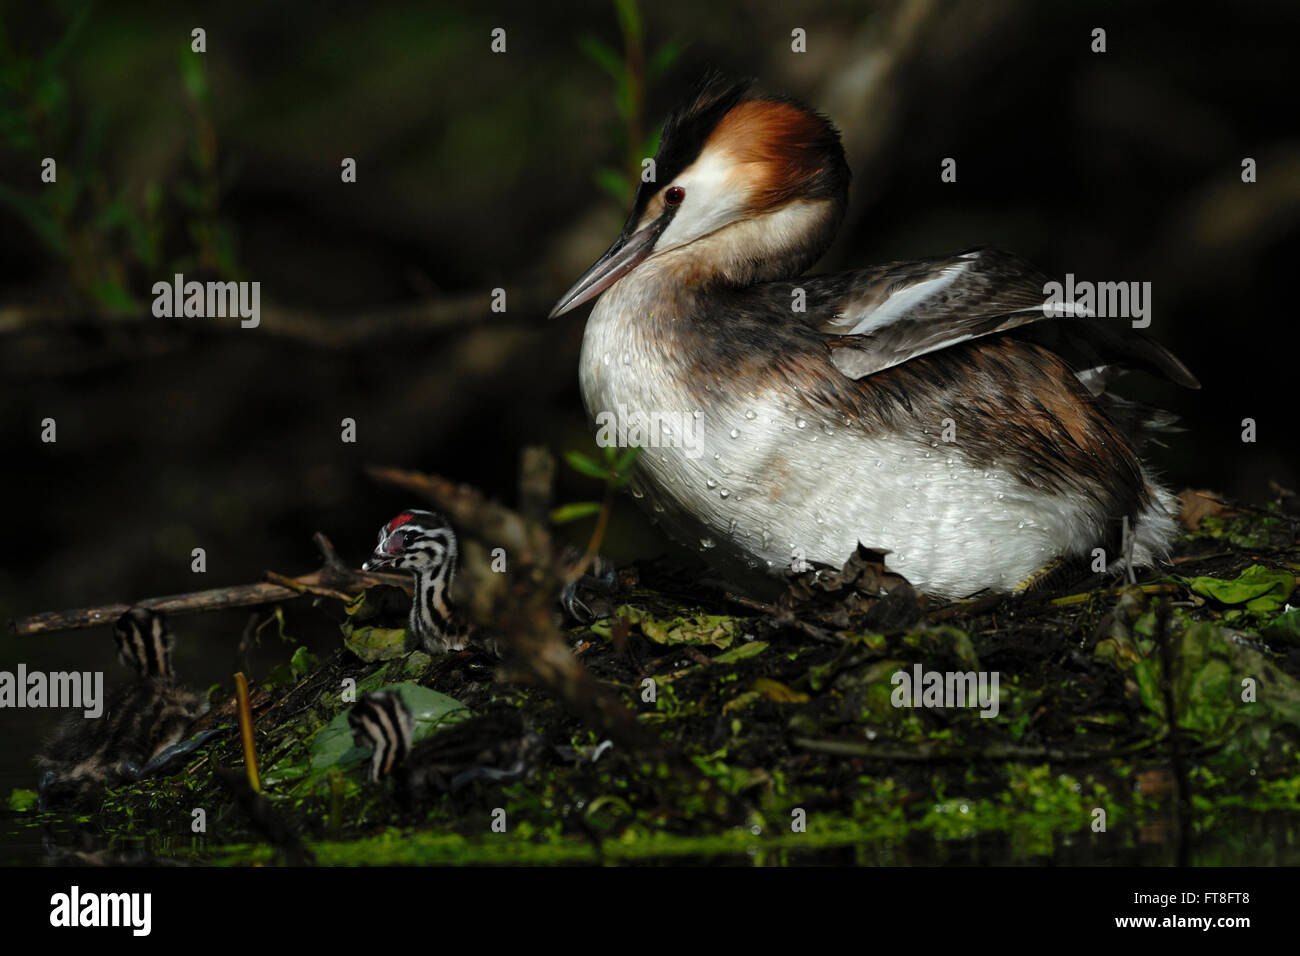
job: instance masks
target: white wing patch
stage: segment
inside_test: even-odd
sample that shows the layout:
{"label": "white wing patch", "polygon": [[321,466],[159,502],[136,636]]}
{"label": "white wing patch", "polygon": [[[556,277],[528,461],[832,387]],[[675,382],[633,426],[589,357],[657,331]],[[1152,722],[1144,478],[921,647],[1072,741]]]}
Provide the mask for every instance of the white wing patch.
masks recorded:
{"label": "white wing patch", "polygon": [[[933,278],[918,282],[892,293],[879,304],[865,312],[845,334],[854,335],[874,332],[897,321],[909,312],[950,286],[973,265],[972,260],[945,267]],[[845,316],[839,316],[835,324],[840,325]]]}

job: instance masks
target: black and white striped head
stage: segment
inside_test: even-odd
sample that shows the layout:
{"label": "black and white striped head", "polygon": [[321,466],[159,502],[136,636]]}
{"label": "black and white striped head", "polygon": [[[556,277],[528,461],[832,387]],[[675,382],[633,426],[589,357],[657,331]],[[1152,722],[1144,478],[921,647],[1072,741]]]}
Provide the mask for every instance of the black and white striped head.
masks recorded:
{"label": "black and white striped head", "polygon": [[125,665],[135,670],[141,679],[158,678],[170,679],[173,675],[171,656],[174,639],[167,627],[164,617],[160,613],[144,608],[134,607],[122,615],[114,624],[114,636],[118,649],[119,660]]}
{"label": "black and white striped head", "polygon": [[413,731],[413,720],[409,709],[396,691],[381,691],[366,695],[354,705],[348,717],[355,745],[362,748],[369,747],[372,751],[368,775],[370,781],[375,782],[391,773],[409,755]]}
{"label": "black and white striped head", "polygon": [[444,568],[454,569],[458,551],[456,537],[446,519],[441,515],[428,511],[412,509],[399,514],[380,529],[376,549],[363,566],[363,570],[402,569],[425,574],[436,574]]}

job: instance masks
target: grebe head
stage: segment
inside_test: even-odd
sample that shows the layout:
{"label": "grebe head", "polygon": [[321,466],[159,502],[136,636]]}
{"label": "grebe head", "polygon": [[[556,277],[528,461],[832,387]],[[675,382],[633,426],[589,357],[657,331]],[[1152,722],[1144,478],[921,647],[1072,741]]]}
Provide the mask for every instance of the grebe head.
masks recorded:
{"label": "grebe head", "polygon": [[833,238],[845,210],[850,175],[837,130],[823,115],[791,100],[754,93],[751,82],[728,83],[709,78],[665,123],[653,167],[654,181],[640,183],[626,226],[607,252],[563,296],[550,315],[554,318],[592,299],[635,270],[656,270],[668,281],[741,286],[797,275],[819,258]]}

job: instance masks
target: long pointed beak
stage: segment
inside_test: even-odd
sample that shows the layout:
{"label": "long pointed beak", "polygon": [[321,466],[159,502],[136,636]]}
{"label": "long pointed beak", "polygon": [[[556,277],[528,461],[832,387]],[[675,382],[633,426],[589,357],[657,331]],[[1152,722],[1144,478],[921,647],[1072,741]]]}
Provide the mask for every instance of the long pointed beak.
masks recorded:
{"label": "long pointed beak", "polygon": [[606,252],[561,298],[547,318],[555,318],[597,297],[650,255],[657,240],[667,225],[670,217],[662,217],[630,235],[620,235]]}

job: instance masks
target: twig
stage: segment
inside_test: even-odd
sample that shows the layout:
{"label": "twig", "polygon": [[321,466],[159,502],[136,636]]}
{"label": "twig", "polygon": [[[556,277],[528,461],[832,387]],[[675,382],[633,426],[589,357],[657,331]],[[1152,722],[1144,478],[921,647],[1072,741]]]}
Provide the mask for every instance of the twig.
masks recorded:
{"label": "twig", "polygon": [[411,583],[409,576],[355,571],[346,567],[334,552],[329,540],[319,532],[313,538],[325,558],[325,565],[319,570],[292,579],[269,571],[270,581],[244,585],[236,585],[176,595],[143,599],[133,604],[120,603],[81,609],[46,612],[10,621],[10,628],[14,634],[22,636],[97,626],[115,620],[133,606],[151,609],[169,615],[204,612],[229,608],[272,604],[301,597],[305,592],[345,600],[352,598],[341,589],[347,587],[355,591],[379,585],[395,585],[410,591]]}
{"label": "twig", "polygon": [[1170,563],[1175,565],[1232,556],[1236,553],[1228,549],[1228,551],[1214,552],[1187,555],[1171,558]]}
{"label": "twig", "polygon": [[19,636],[71,629],[93,627],[114,620],[134,606],[146,608],[169,614],[179,614],[272,603],[299,597],[297,593],[281,586],[267,583],[222,588],[165,597],[144,599],[133,605],[122,603],[75,610],[46,612],[11,621],[11,631]]}
{"label": "twig", "polygon": [[[1094,598],[1101,598],[1118,597],[1123,591],[1131,589],[1126,586],[1081,593],[1052,599],[1048,603],[1057,606],[1066,606],[1085,602]],[[1178,593],[1181,589],[1181,585],[1166,583],[1152,583],[1137,586],[1136,590],[1149,595]]]}
{"label": "twig", "polygon": [[792,612],[730,591],[724,591],[724,596],[727,601],[768,616],[774,625],[794,629],[819,642],[834,645],[843,645],[843,639],[836,632],[821,628],[798,619]]}
{"label": "twig", "polygon": [[308,594],[332,598],[346,602],[351,601],[354,596],[329,588],[325,588],[305,583],[269,570],[263,573],[267,580],[303,595]]}
{"label": "twig", "polygon": [[953,604],[938,609],[930,613],[928,617],[931,622],[937,622],[960,616],[977,616],[996,609],[1004,602],[1012,599],[1012,595],[1004,593],[991,593],[974,599]]}
{"label": "twig", "polygon": [[564,574],[564,579],[567,585],[571,585],[578,581],[595,560],[607,529],[613,506],[614,488],[607,483],[594,529],[585,552],[578,561],[567,569]]}

